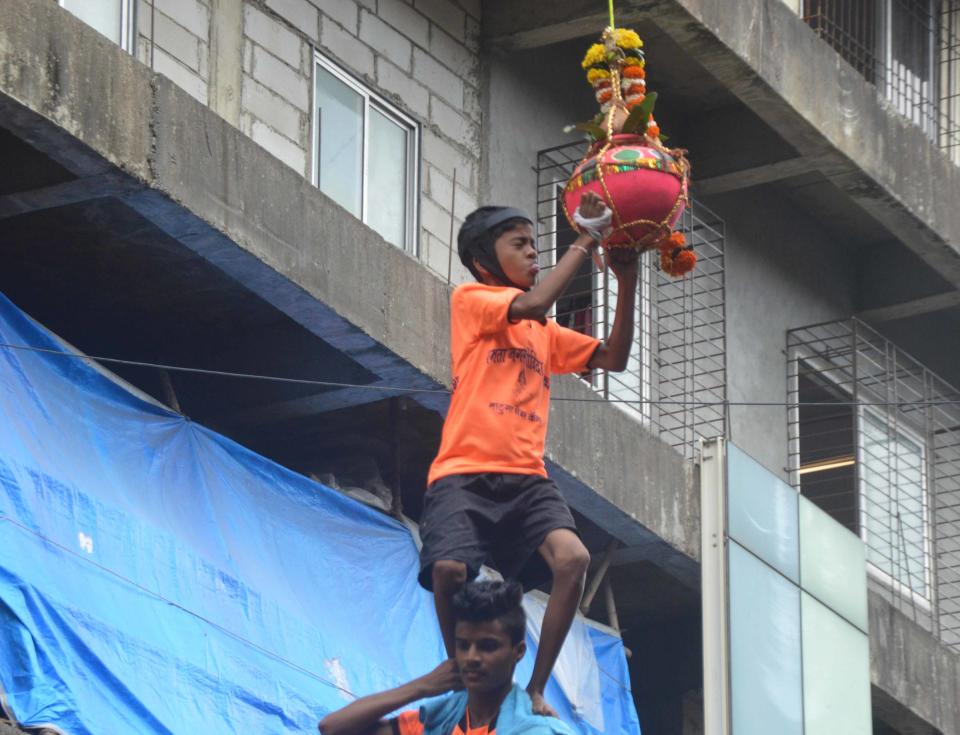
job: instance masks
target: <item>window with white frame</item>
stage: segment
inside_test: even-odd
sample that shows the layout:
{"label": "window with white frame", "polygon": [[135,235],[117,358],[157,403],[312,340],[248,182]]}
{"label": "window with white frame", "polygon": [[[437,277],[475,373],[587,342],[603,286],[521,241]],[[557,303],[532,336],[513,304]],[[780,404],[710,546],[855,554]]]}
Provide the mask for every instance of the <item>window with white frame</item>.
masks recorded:
{"label": "window with white frame", "polygon": [[133,53],[136,34],[136,17],[137,5],[136,0],[59,0],[59,4],[99,32],[116,43],[128,52]]}
{"label": "window with white frame", "polygon": [[415,122],[344,72],[318,53],[315,65],[313,140],[313,181],[322,191],[393,244],[416,255],[419,153],[418,148],[419,129]]}
{"label": "window with white frame", "polygon": [[795,485],[803,494],[865,541],[869,573],[914,603],[928,607],[931,596],[931,547],[927,473],[927,446],[920,432],[883,407],[855,406],[846,371],[801,350],[792,350],[791,392],[799,406],[793,409],[792,449]]}
{"label": "window with white frame", "polygon": [[926,468],[926,446],[919,435],[877,411],[861,409],[858,455],[860,459],[861,535],[867,545],[867,559],[879,577],[903,593],[925,601],[930,600],[930,548]]}

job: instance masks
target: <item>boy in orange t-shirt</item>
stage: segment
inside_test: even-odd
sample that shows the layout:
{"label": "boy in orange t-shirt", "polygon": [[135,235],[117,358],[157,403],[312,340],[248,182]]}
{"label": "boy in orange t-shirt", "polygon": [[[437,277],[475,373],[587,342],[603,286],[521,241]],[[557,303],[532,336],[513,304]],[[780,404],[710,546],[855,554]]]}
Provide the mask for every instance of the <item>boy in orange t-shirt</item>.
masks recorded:
{"label": "boy in orange t-shirt", "polygon": [[[468,215],[458,235],[459,257],[479,282],[456,287],[451,300],[451,337],[453,393],[437,457],[430,468],[420,528],[422,540],[420,583],[432,591],[448,656],[455,655],[454,623],[450,600],[488,562],[508,578],[519,578],[528,589],[546,581],[544,561],[554,579],[532,676],[527,688],[535,713],[554,714],[542,694],[582,596],[589,554],[577,535],[574,519],[554,482],[547,477],[543,458],[548,416],[551,375],[598,369],[622,371],[627,363],[632,339],[639,256],[632,250],[607,251],[607,262],[619,280],[618,299],[612,328],[606,343],[558,325],[546,315],[599,243],[590,235],[582,234],[541,282],[534,285],[539,271],[533,221],[519,209],[485,206]],[[608,210],[597,196],[585,193],[577,214],[585,221],[601,220]]]}

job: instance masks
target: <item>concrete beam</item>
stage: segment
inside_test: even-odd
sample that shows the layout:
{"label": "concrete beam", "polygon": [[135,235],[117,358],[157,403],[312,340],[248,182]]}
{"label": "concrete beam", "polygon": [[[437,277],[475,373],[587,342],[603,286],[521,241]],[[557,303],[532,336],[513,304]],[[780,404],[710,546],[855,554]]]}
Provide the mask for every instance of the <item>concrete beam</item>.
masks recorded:
{"label": "concrete beam", "polygon": [[817,170],[816,165],[812,160],[804,157],[793,158],[707,178],[693,181],[692,189],[695,196],[702,197],[726,193],[781,180],[808,173]]}
{"label": "concrete beam", "polygon": [[[359,388],[343,388],[298,398],[273,403],[218,417],[217,424],[234,427],[267,426],[271,424],[319,415],[337,410],[362,406],[397,397],[408,397],[414,400],[425,394],[411,393],[407,386],[400,389],[383,380],[378,380]],[[425,391],[438,390],[434,388],[425,388]]]}
{"label": "concrete beam", "polygon": [[874,708],[888,723],[902,733],[940,735],[960,735],[960,709],[957,705],[960,688],[960,656],[939,643],[932,635],[895,608],[880,595],[871,591],[869,597],[869,621],[871,672]]}
{"label": "concrete beam", "polygon": [[59,184],[0,197],[0,221],[23,214],[45,210],[101,198],[122,196],[142,188],[143,185],[128,177],[114,173],[103,173]]}
{"label": "concrete beam", "polygon": [[960,306],[960,290],[933,295],[887,306],[874,308],[860,312],[857,316],[861,319],[868,322],[880,322],[912,317]]}
{"label": "concrete beam", "polygon": [[[960,192],[960,169],[917,128],[879,99],[877,91],[810,30],[782,0],[744,0],[734,3],[709,3],[698,0],[620,0],[617,9],[618,24],[628,25],[646,20],[659,26],[710,74],[805,157],[814,160],[820,172],[896,237],[955,285],[960,287]],[[595,37],[608,21],[602,7],[592,0],[570,0],[560,3],[543,3],[536,0],[488,0],[484,6],[484,30],[489,44],[505,49],[527,48],[579,37]],[[730,130],[731,140],[736,140],[737,130]]]}

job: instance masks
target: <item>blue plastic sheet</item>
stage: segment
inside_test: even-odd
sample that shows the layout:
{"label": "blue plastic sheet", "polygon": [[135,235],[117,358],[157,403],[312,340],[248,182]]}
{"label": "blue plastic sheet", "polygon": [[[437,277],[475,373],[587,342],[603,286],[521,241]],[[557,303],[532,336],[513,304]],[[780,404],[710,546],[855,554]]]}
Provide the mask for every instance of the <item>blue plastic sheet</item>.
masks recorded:
{"label": "blue plastic sheet", "polygon": [[[0,348],[0,703],[23,724],[54,726],[71,735],[146,734],[311,733],[322,716],[359,695],[395,686],[436,666],[444,653],[429,595],[416,585],[417,553],[408,529],[394,520],[286,469],[213,432],[140,397],[79,359]],[[583,674],[600,677],[605,733],[639,734],[622,643],[616,636],[590,628],[598,670]],[[63,350],[61,344],[0,295],[0,342]],[[553,680],[546,694],[568,722],[587,735],[599,732],[576,713]],[[535,649],[534,639],[517,675],[527,677]]]}

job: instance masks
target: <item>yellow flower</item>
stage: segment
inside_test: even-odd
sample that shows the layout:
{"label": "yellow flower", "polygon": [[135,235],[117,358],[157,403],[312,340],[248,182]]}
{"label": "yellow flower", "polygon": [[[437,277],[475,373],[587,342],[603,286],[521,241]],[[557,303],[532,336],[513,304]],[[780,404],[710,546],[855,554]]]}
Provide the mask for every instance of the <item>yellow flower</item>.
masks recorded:
{"label": "yellow flower", "polygon": [[617,46],[623,49],[636,49],[643,47],[643,42],[635,31],[628,29],[619,28],[614,30],[614,39]]}
{"label": "yellow flower", "polygon": [[586,69],[603,63],[606,61],[606,51],[603,45],[598,43],[599,44],[593,44],[588,50],[582,62],[582,68]]}
{"label": "yellow flower", "polygon": [[591,68],[587,73],[587,81],[593,86],[597,81],[610,78],[611,74],[608,70],[595,68]]}
{"label": "yellow flower", "polygon": [[623,64],[624,67],[633,66],[638,66],[642,68],[645,66],[645,62],[643,59],[633,56],[629,56],[624,59]]}

